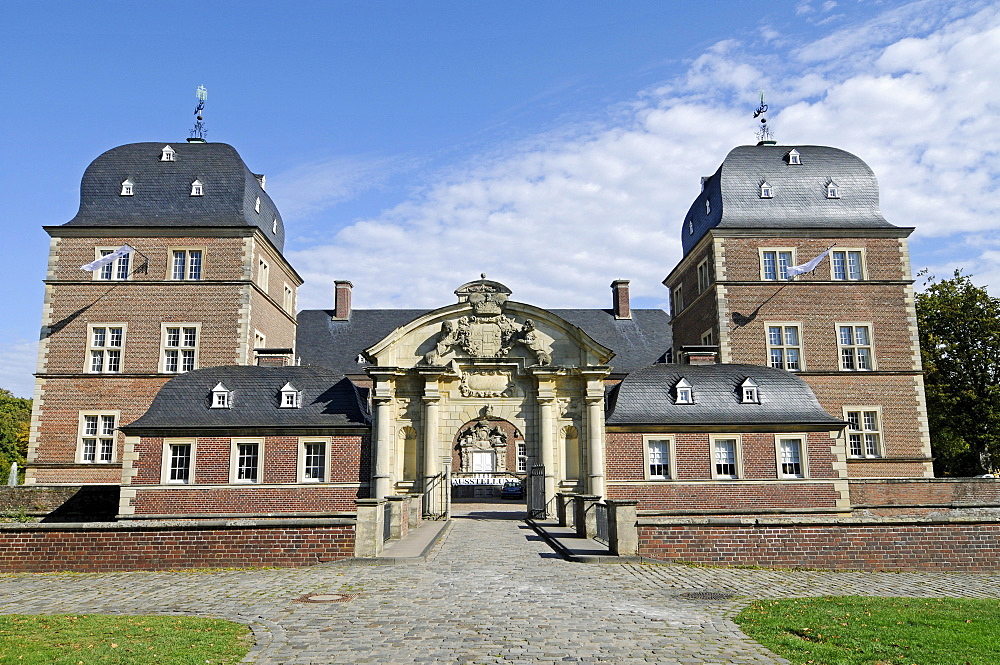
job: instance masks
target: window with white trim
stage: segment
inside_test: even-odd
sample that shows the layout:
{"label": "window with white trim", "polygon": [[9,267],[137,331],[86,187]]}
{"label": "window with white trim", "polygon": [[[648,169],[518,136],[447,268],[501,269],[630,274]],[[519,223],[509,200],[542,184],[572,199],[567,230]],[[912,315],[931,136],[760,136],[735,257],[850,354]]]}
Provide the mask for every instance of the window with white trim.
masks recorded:
{"label": "window with white trim", "polygon": [[700,337],[700,341],[701,345],[706,346],[712,346],[714,343],[714,329],[709,329],[703,333]]}
{"label": "window with white trim", "polygon": [[193,482],[193,476],[196,447],[195,439],[165,439],[163,443],[163,465],[161,483],[166,484],[188,484]]}
{"label": "window with white trim", "polygon": [[279,408],[300,408],[300,391],[295,388],[290,382],[286,382],[286,384],[281,388]]}
{"label": "window with white trim", "polygon": [[121,187],[120,196],[134,196],[134,182],[128,178],[121,183]]}
{"label": "window with white trim", "polygon": [[711,207],[710,200],[706,198],[705,203],[705,211],[706,215],[710,215],[711,213]]}
{"label": "window with white trim", "polygon": [[171,252],[171,280],[185,280],[196,281],[201,280],[202,274],[202,260],[203,254],[201,249],[173,249]]}
{"label": "window with white trim", "polygon": [[853,458],[877,458],[882,457],[882,442],[880,409],[876,407],[844,407],[845,419],[849,424],[846,430],[848,442],[848,455]]}
{"label": "window with white trim", "polygon": [[791,165],[802,165],[800,153],[796,150],[792,149],[788,154],[788,163]]}
{"label": "window with white trim", "polygon": [[646,479],[653,480],[665,480],[674,478],[673,462],[674,454],[674,440],[672,436],[656,435],[643,436],[646,467],[645,472]]}
{"label": "window with white trim", "polygon": [[191,187],[190,196],[203,196],[204,190],[203,184],[200,180],[196,179],[191,183]]}
{"label": "window with white trim", "polygon": [[200,324],[162,324],[162,364],[161,371],[165,373],[181,373],[191,371],[197,368],[198,352],[198,341],[200,329]]}
{"label": "window with white trim", "polygon": [[257,282],[258,286],[266,293],[268,292],[269,276],[269,264],[264,258],[258,258]]}
{"label": "window with white trim", "polygon": [[714,461],[713,468],[713,477],[719,479],[736,479],[740,477],[740,462],[739,455],[740,441],[738,437],[713,437],[711,441]]}
{"label": "window with white trim", "polygon": [[760,403],[758,386],[749,376],[741,385],[741,403]]}
{"label": "window with white trim", "polygon": [[[129,279],[129,274],[131,253],[128,253],[103,266],[97,270],[93,271],[93,279],[101,281],[123,281]],[[118,248],[111,248],[99,247],[95,249],[95,260],[114,253]]]}
{"label": "window with white trim", "polygon": [[283,299],[283,308],[288,313],[294,313],[294,290],[288,283],[284,284]]}
{"label": "window with white trim", "polygon": [[254,334],[254,349],[261,349],[266,348],[266,336],[260,331],[255,329]]}
{"label": "window with white trim", "polygon": [[675,404],[693,404],[693,388],[689,382],[683,376],[675,385]]}
{"label": "window with white trim", "polygon": [[764,199],[768,199],[773,198],[773,189],[771,185],[765,181],[760,184],[759,198]]}
{"label": "window with white trim", "polygon": [[523,441],[516,441],[517,472],[524,473],[527,471],[527,452],[526,443]]}
{"label": "window with white trim", "polygon": [[300,453],[302,463],[301,482],[328,482],[328,442],[324,440],[304,440],[301,444]]}
{"label": "window with white trim", "polygon": [[672,294],[673,295],[672,300],[673,314],[675,315],[683,311],[684,307],[683,285],[681,284],[674,288]]}
{"label": "window with white trim", "polygon": [[862,250],[840,250],[831,252],[831,278],[834,280],[862,280],[864,271],[864,259]]}
{"label": "window with white trim", "polygon": [[232,391],[225,387],[223,383],[219,382],[212,390],[211,403],[210,408],[217,409],[228,409],[232,407]]}
{"label": "window with white trim", "polygon": [[765,326],[767,331],[766,346],[769,367],[791,371],[799,371],[803,369],[801,353],[801,340],[800,327],[798,323],[770,323]]}
{"label": "window with white trim", "polygon": [[171,162],[175,161],[176,154],[174,150],[170,145],[167,145],[162,148],[161,152],[160,161]]}
{"label": "window with white trim", "polygon": [[88,324],[87,371],[91,373],[119,373],[121,369],[122,354],[124,345],[126,324]]}
{"label": "window with white trim", "polygon": [[794,254],[792,249],[760,249],[761,279],[767,281],[788,280],[788,274],[787,270],[789,266],[793,265]]}
{"label": "window with white trim", "polygon": [[826,186],[826,199],[840,199],[840,192],[839,187],[836,183],[831,180]]}
{"label": "window with white trim", "polygon": [[260,213],[260,207],[261,201],[259,195],[257,198],[256,196],[255,204],[254,208],[256,213]]}
{"label": "window with white trim", "polygon": [[708,260],[707,258],[698,264],[697,271],[698,293],[700,294],[709,288],[710,282],[710,276]]}
{"label": "window with white trim", "polygon": [[79,462],[86,463],[113,463],[115,459],[115,441],[118,412],[80,412],[77,453]]}
{"label": "window with white trim", "polygon": [[800,436],[778,436],[776,440],[776,450],[778,465],[779,478],[805,478],[805,470],[804,439]]}
{"label": "window with white trim", "polygon": [[234,440],[231,447],[231,482],[238,483],[256,483],[260,481],[260,464],[263,442],[259,440]]}
{"label": "window with white trim", "polygon": [[277,221],[276,217],[274,217],[272,223],[272,234],[276,234],[277,230]]}
{"label": "window with white trim", "polygon": [[870,324],[838,324],[838,347],[841,363],[841,370],[848,371],[867,371],[875,369]]}

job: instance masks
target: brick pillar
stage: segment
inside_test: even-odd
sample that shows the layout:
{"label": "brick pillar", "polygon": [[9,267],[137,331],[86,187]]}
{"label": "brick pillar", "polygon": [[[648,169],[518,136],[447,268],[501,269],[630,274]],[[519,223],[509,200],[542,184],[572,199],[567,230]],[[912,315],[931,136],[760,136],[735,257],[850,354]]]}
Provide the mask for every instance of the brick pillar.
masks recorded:
{"label": "brick pillar", "polygon": [[355,528],[355,556],[361,558],[373,558],[378,556],[382,551],[384,544],[383,538],[385,499],[357,499],[357,522]]}
{"label": "brick pillar", "polygon": [[596,495],[575,495],[574,502],[575,513],[574,520],[577,536],[585,538],[594,538],[597,533],[597,527],[596,510],[594,506],[600,501],[601,497]]}
{"label": "brick pillar", "polygon": [[346,320],[350,318],[351,308],[351,298],[353,285],[350,281],[342,280],[337,280],[335,283],[335,308],[334,319],[342,320]]}
{"label": "brick pillar", "polygon": [[612,282],[611,286],[613,297],[613,311],[616,319],[631,319],[629,285],[629,280],[620,279]]}
{"label": "brick pillar", "polygon": [[605,501],[608,507],[609,550],[612,554],[620,556],[635,556],[638,551],[637,506],[638,500],[613,500],[609,499]]}

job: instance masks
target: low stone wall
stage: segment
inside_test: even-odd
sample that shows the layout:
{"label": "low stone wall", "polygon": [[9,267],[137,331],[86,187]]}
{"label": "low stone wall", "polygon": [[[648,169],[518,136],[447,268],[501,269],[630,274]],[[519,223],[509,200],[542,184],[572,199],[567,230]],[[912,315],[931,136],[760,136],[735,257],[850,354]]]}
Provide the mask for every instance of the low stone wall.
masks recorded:
{"label": "low stone wall", "polygon": [[752,566],[852,570],[993,572],[1000,569],[1000,522],[971,519],[814,519],[688,519],[639,516],[639,555],[660,560],[722,566]]}
{"label": "low stone wall", "polygon": [[71,571],[103,572],[137,570],[168,570],[209,567],[305,566],[354,556],[355,540],[355,519],[278,519],[273,520],[213,520],[152,524],[80,523],[74,524],[0,524],[0,572],[38,572]]}

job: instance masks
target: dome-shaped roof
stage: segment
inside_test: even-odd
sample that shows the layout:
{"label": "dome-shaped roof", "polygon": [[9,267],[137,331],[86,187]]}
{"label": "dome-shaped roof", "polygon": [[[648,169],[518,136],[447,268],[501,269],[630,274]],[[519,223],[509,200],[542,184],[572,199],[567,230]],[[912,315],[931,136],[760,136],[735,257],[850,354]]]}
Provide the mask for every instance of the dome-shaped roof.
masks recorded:
{"label": "dome-shaped roof", "polygon": [[[257,226],[279,251],[283,251],[284,229],[280,214],[255,174],[251,172],[233,146],[221,143],[179,142],[125,144],[107,151],[93,161],[83,174],[79,212],[66,226],[209,227]],[[122,184],[126,179],[132,183],[131,195],[123,195]],[[192,184],[197,180],[201,186],[200,194],[194,193]],[[162,159],[168,145],[172,153],[171,159]]]}
{"label": "dome-shaped roof", "polygon": [[[714,175],[705,180],[704,187],[683,220],[682,243],[685,254],[712,228],[795,229],[892,228],[880,213],[878,183],[870,167],[858,157],[844,150],[823,146],[756,145],[733,148]],[[829,198],[827,187],[832,182],[838,186],[838,198]],[[769,196],[762,196],[761,187],[766,182],[770,187]],[[797,153],[798,159],[789,158],[792,152]]]}

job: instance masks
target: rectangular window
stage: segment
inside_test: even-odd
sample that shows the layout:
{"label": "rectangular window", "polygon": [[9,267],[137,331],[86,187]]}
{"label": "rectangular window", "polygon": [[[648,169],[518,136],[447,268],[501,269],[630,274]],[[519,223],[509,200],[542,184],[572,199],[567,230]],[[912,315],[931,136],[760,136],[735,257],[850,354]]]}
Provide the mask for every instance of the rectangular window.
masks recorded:
{"label": "rectangular window", "polygon": [[163,373],[181,373],[194,370],[197,366],[197,353],[198,349],[199,325],[171,324],[164,324],[162,330],[162,346],[163,350],[162,369]]}
{"label": "rectangular window", "polygon": [[712,440],[714,455],[714,478],[735,479],[739,477],[739,465],[738,452],[739,440],[735,438],[720,438]]}
{"label": "rectangular window", "polygon": [[761,279],[771,281],[788,280],[788,274],[787,270],[789,266],[794,265],[793,260],[793,250],[760,250],[761,270]]}
{"label": "rectangular window", "polygon": [[259,287],[266,293],[268,292],[269,280],[269,264],[262,258],[260,258],[258,264],[257,282]]}
{"label": "rectangular window", "polygon": [[266,336],[258,330],[254,330],[254,349],[261,349],[266,348]]}
{"label": "rectangular window", "polygon": [[516,444],[517,466],[517,471],[524,474],[527,470],[527,460],[526,443],[522,441],[518,441]]}
{"label": "rectangular window", "polygon": [[[129,277],[130,262],[131,254],[126,254],[93,272],[94,280],[115,281],[127,280]],[[118,248],[96,248],[95,252],[96,254],[95,259],[103,257],[114,252]]]}
{"label": "rectangular window", "polygon": [[112,463],[115,458],[115,444],[117,412],[98,412],[96,413],[80,413],[80,420],[78,446],[78,457],[80,462],[89,463]]}
{"label": "rectangular window", "polygon": [[672,305],[673,309],[673,314],[675,315],[683,311],[684,307],[683,286],[679,284],[673,291]]}
{"label": "rectangular window", "polygon": [[326,479],[326,442],[306,442],[304,445],[304,461],[303,480],[310,482],[324,482]]}
{"label": "rectangular window", "polygon": [[169,471],[168,482],[173,483],[190,483],[192,459],[192,446],[189,442],[183,444],[173,444],[169,445]]}
{"label": "rectangular window", "polygon": [[713,330],[710,329],[702,334],[700,338],[701,345],[706,346],[712,346],[714,343],[714,335]]}
{"label": "rectangular window", "polygon": [[697,265],[698,292],[701,293],[708,289],[710,282],[708,259],[707,258]]}
{"label": "rectangular window", "polygon": [[863,280],[863,255],[861,250],[844,250],[831,252],[831,268],[833,280]]}
{"label": "rectangular window", "polygon": [[261,445],[259,441],[234,442],[232,451],[233,459],[232,477],[234,482],[245,483],[257,483],[259,479],[259,466]]}
{"label": "rectangular window", "polygon": [[801,343],[800,327],[798,323],[774,323],[766,325],[767,333],[767,345],[768,363],[771,367],[791,371],[797,371],[802,370]]}
{"label": "rectangular window", "polygon": [[647,478],[654,480],[671,479],[672,475],[671,464],[673,439],[661,437],[644,437],[646,446]]}
{"label": "rectangular window", "polygon": [[870,324],[840,324],[838,328],[838,344],[841,361],[841,369],[849,371],[866,371],[875,369],[870,329]]}
{"label": "rectangular window", "polygon": [[202,250],[190,249],[177,249],[172,251],[171,279],[176,280],[189,280],[196,281],[201,279],[202,267]]}
{"label": "rectangular window", "polygon": [[783,437],[778,439],[778,446],[780,477],[789,478],[787,477],[798,478],[804,477],[803,450],[802,437],[787,438]]}
{"label": "rectangular window", "polygon": [[882,456],[881,445],[880,412],[876,409],[859,407],[855,409],[849,406],[845,411],[845,419],[849,424],[847,428],[848,446],[849,457],[860,458],[877,458]]}
{"label": "rectangular window", "polygon": [[288,313],[294,313],[294,291],[290,285],[286,284],[284,285],[283,306],[284,310]]}
{"label": "rectangular window", "polygon": [[121,364],[125,333],[125,324],[89,324],[88,329],[87,370],[91,373],[117,373],[121,371]]}

